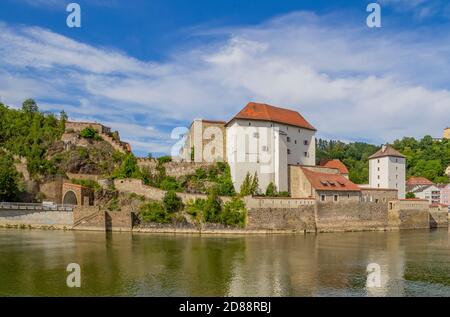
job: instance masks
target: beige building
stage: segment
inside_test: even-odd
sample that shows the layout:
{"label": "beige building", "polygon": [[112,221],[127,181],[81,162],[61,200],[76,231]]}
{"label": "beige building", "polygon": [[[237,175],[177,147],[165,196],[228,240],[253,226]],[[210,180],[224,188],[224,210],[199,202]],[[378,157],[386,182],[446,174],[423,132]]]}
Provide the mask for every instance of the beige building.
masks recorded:
{"label": "beige building", "polygon": [[444,128],[443,138],[446,139],[450,139],[450,127],[449,127],[445,129]]}
{"label": "beige building", "polygon": [[226,138],[225,121],[206,120],[198,119],[193,121],[186,136],[186,139],[180,154],[183,161],[190,162],[195,162],[199,163],[204,162],[223,162],[226,157]]}

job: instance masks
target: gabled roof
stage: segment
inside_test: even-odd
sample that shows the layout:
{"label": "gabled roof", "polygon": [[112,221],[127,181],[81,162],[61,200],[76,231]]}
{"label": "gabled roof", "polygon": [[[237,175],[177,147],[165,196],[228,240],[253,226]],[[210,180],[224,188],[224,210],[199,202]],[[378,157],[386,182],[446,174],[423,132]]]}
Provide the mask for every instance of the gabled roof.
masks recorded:
{"label": "gabled roof", "polygon": [[320,191],[361,191],[358,185],[355,184],[340,174],[332,174],[315,172],[308,169],[302,167],[302,170],[305,176],[311,184],[314,189]]}
{"label": "gabled roof", "polygon": [[424,177],[412,177],[407,180],[407,184],[408,186],[425,185],[434,185],[434,183],[428,179]]}
{"label": "gabled roof", "polygon": [[369,159],[373,159],[378,158],[390,156],[393,157],[406,158],[405,156],[395,149],[390,145],[383,145],[381,149],[371,156],[370,155]]}
{"label": "gabled roof", "polygon": [[289,125],[298,127],[310,130],[317,131],[301,114],[296,111],[291,110],[277,107],[266,104],[250,102],[236,115],[230,120],[227,124],[236,119],[254,120],[263,121],[267,121]]}
{"label": "gabled roof", "polygon": [[320,162],[320,166],[331,168],[338,169],[341,174],[349,174],[349,170],[348,169],[343,162],[338,159],[334,159],[330,160],[327,160]]}

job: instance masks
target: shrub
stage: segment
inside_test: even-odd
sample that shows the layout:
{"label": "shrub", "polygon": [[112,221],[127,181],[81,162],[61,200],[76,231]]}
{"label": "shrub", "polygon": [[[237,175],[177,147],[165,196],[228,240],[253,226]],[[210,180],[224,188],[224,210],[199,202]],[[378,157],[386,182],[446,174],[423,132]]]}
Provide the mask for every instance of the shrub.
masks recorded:
{"label": "shrub", "polygon": [[196,199],[195,201],[191,201],[187,204],[186,211],[188,214],[194,217],[196,221],[200,223],[204,221],[203,217],[203,213],[205,209],[206,200],[204,199]]}
{"label": "shrub", "polygon": [[223,210],[220,216],[220,222],[226,225],[243,227],[245,226],[247,213],[246,209],[245,204],[241,199],[235,197],[230,201],[225,204]]}
{"label": "shrub", "polygon": [[157,159],[158,163],[159,164],[161,165],[172,161],[172,157],[170,156],[162,156]]}
{"label": "shrub", "polygon": [[149,222],[163,223],[167,223],[171,222],[172,218],[172,215],[171,215],[167,212],[162,204],[158,202],[150,202],[150,203],[142,205],[140,209],[141,216],[144,221]]}
{"label": "shrub", "polygon": [[173,190],[174,191],[181,191],[182,189],[182,187],[180,183],[179,184],[175,177],[171,177],[167,176],[160,182],[159,187],[160,188],[167,191]]}
{"label": "shrub", "polygon": [[412,199],[416,198],[415,194],[411,192],[408,192],[406,195],[406,199]]}
{"label": "shrub", "polygon": [[166,212],[171,213],[175,213],[180,211],[184,207],[181,198],[178,197],[175,191],[171,190],[170,190],[168,191],[167,191],[163,199],[163,205]]}
{"label": "shrub", "polygon": [[96,191],[101,189],[101,187],[98,182],[97,182],[93,180],[87,180],[71,179],[71,181],[73,184],[77,184],[94,190]]}
{"label": "shrub", "polygon": [[134,156],[133,154],[128,154],[125,158],[120,166],[113,173],[113,178],[141,178],[141,173],[139,168],[137,164],[137,160]]}
{"label": "shrub", "polygon": [[95,129],[91,127],[88,127],[80,131],[79,136],[88,139],[94,139],[98,134],[98,133]]}
{"label": "shrub", "polygon": [[203,217],[204,221],[213,223],[218,222],[219,222],[220,218],[220,214],[222,209],[221,201],[217,195],[217,194],[213,192],[208,195],[208,196],[205,202],[203,212]]}
{"label": "shrub", "polygon": [[272,184],[274,183],[272,181],[268,186],[266,190],[266,191],[265,195],[269,197],[275,197],[277,194],[277,190],[276,185]]}
{"label": "shrub", "polygon": [[240,188],[240,194],[241,196],[245,196],[254,195],[258,193],[259,183],[257,174],[256,171],[253,177],[248,172]]}

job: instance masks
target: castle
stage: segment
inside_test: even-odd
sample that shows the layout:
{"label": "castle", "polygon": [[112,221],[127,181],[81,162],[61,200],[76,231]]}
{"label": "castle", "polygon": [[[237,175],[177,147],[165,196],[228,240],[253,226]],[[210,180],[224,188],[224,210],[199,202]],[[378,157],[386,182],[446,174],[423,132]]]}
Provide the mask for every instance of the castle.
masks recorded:
{"label": "castle", "polygon": [[405,198],[405,157],[387,144],[370,158],[370,184],[363,186],[356,185],[349,180],[348,171],[344,164],[338,160],[325,161],[316,166],[316,129],[299,112],[266,104],[250,102],[244,108],[228,121],[195,120],[191,125],[180,154],[183,161],[192,162],[204,162],[225,161],[229,164],[233,183],[237,192],[248,174],[258,176],[259,190],[263,193],[271,183],[281,192],[289,192],[292,198],[313,198],[321,202],[358,201],[365,199],[387,201],[391,199]]}

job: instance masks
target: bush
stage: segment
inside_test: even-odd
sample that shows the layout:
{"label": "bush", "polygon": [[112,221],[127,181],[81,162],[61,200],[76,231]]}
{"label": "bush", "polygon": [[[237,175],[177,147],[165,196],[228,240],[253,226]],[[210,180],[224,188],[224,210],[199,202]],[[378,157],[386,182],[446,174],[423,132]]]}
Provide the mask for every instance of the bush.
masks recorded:
{"label": "bush", "polygon": [[101,187],[98,182],[97,182],[93,180],[87,180],[71,179],[71,181],[73,184],[77,184],[91,189],[96,191],[101,189]]}
{"label": "bush", "polygon": [[410,192],[409,191],[406,195],[406,199],[415,199],[416,197],[414,193]]}
{"label": "bush", "polygon": [[182,189],[182,187],[180,183],[173,177],[166,176],[160,183],[159,186],[160,189],[168,191],[172,190],[175,191],[181,191]]}
{"label": "bush", "polygon": [[203,213],[205,209],[206,200],[204,199],[196,199],[195,201],[191,201],[187,204],[186,211],[189,215],[193,216],[198,223],[204,222]]}
{"label": "bush", "polygon": [[182,202],[181,198],[178,197],[175,191],[171,190],[170,190],[168,191],[167,191],[163,199],[163,205],[166,212],[170,213],[174,213],[178,212],[183,209],[184,206]]}
{"label": "bush", "polygon": [[216,193],[210,193],[207,198],[204,205],[203,214],[203,218],[205,222],[216,223],[220,221],[220,215],[222,208],[221,201],[217,195]]}
{"label": "bush", "polygon": [[113,173],[112,177],[115,178],[141,178],[141,173],[138,165],[137,164],[137,160],[134,156],[133,154],[128,154],[123,161],[119,168],[116,169]]}
{"label": "bush", "polygon": [[164,156],[157,158],[158,164],[160,164],[161,165],[172,161],[172,157],[170,156]]}
{"label": "bush", "polygon": [[172,215],[171,215],[167,212],[162,204],[158,202],[150,202],[150,203],[142,205],[140,209],[141,216],[144,221],[149,222],[163,223],[167,223],[171,222],[172,218]]}
{"label": "bush", "polygon": [[266,190],[266,191],[265,195],[269,197],[275,197],[277,194],[277,190],[276,185],[275,185],[271,182],[268,186]]}
{"label": "bush", "polygon": [[88,127],[80,131],[79,136],[88,139],[95,139],[97,135],[98,137],[98,133],[94,128],[90,127]]}
{"label": "bush", "polygon": [[220,222],[226,225],[233,226],[245,227],[247,213],[246,209],[245,204],[241,199],[235,197],[230,201],[225,204],[223,210],[220,216]]}

